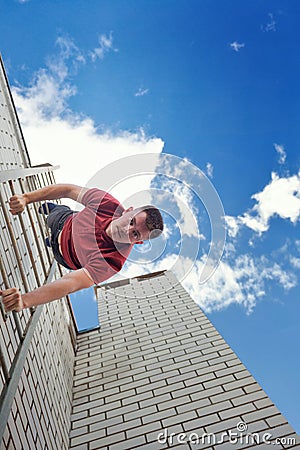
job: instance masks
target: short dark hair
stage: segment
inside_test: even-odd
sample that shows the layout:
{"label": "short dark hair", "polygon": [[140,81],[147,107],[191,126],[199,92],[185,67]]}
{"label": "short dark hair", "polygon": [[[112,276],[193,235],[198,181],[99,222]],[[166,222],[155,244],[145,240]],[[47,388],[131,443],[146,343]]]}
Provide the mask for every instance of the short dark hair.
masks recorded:
{"label": "short dark hair", "polygon": [[150,235],[150,239],[156,238],[156,237],[160,236],[162,232],[164,227],[163,220],[162,216],[160,212],[155,206],[151,205],[147,205],[140,207],[136,208],[136,210],[142,211],[146,212],[146,225],[148,229],[151,233]]}

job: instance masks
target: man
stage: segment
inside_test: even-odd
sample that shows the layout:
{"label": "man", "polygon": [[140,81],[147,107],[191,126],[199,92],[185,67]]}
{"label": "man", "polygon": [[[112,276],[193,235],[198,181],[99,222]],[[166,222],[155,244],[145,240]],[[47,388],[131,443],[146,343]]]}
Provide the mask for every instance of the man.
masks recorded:
{"label": "man", "polygon": [[135,209],[131,207],[125,210],[115,198],[109,194],[96,188],[90,189],[68,184],[57,184],[48,186],[38,190],[20,195],[14,195],[9,202],[11,214],[16,215],[21,213],[29,203],[64,198],[69,198],[79,202],[84,205],[84,209],[79,212],[72,211],[69,207],[52,203],[44,203],[38,212],[48,214],[47,223],[51,231],[51,245],[55,258],[59,263],[72,271],[66,274],[61,278],[22,295],[17,288],[13,288],[1,291],[2,301],[6,312],[16,311],[46,303],[59,299],[66,295],[102,282],[121,270],[134,244],[143,243],[143,241],[157,237],[163,232],[163,222],[159,210],[150,205]]}

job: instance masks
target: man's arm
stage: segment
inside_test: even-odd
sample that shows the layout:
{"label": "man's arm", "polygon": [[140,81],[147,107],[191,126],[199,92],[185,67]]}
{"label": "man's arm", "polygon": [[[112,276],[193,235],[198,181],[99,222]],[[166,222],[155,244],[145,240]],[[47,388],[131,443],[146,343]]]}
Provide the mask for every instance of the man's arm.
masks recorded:
{"label": "man's arm", "polygon": [[50,185],[40,189],[30,192],[22,194],[17,194],[11,197],[9,203],[10,208],[10,212],[14,215],[21,213],[25,208],[28,204],[40,201],[60,199],[61,198],[69,198],[76,201],[80,202],[84,194],[88,189],[76,185],[70,184],[58,184],[54,185]]}
{"label": "man's arm", "polygon": [[2,295],[2,301],[6,312],[15,311],[19,312],[23,309],[36,306],[50,302],[61,298],[68,294],[87,288],[93,285],[94,283],[86,273],[84,269],[80,269],[65,275],[61,278],[38,288],[31,292],[22,295],[17,288],[13,288],[2,291],[0,291],[0,295]]}

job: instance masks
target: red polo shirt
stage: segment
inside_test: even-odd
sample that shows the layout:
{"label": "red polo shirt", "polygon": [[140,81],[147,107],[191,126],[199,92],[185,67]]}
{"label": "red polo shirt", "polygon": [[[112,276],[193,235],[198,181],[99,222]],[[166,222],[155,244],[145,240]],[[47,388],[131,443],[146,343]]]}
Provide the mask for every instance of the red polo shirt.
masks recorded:
{"label": "red polo shirt", "polygon": [[85,207],[83,210],[74,214],[67,219],[63,227],[61,235],[61,250],[63,258],[69,267],[74,270],[84,268],[95,283],[98,284],[111,277],[121,270],[133,246],[130,244],[117,244],[117,248],[112,240],[105,231],[112,220],[121,216],[124,209],[114,197],[107,193],[96,188],[91,188],[83,196],[81,202]]}

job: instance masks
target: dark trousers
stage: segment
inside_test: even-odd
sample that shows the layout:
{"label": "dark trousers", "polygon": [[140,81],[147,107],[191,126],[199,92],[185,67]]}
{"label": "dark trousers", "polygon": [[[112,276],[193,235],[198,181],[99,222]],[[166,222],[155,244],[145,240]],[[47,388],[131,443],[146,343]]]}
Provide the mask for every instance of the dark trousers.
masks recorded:
{"label": "dark trousers", "polygon": [[75,213],[68,206],[62,205],[56,205],[49,214],[47,218],[47,224],[51,231],[51,242],[50,242],[53,252],[55,258],[58,263],[62,265],[68,269],[72,270],[67,264],[64,260],[60,252],[59,248],[58,237],[63,227],[66,220],[69,216]]}

